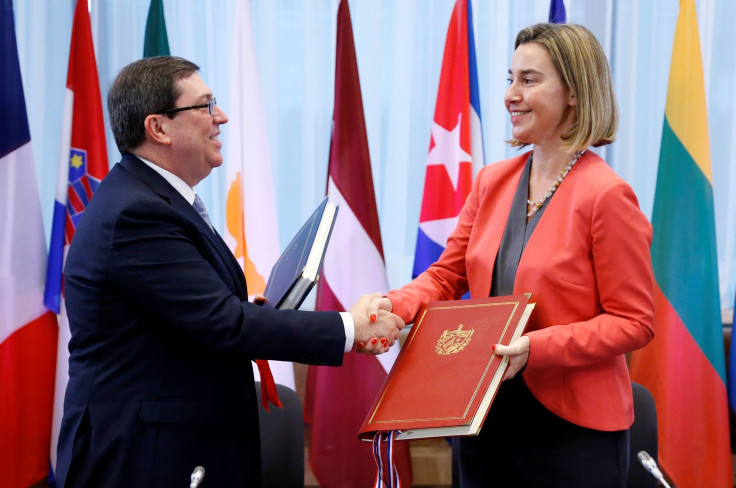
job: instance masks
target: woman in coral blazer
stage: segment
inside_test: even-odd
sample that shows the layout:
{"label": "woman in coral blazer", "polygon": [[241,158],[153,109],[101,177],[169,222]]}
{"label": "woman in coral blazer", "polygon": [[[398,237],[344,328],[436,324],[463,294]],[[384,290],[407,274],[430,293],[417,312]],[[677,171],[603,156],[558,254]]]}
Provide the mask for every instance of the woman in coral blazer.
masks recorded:
{"label": "woman in coral blazer", "polygon": [[532,151],[481,169],[440,259],[414,281],[373,302],[368,314],[380,308],[393,311],[410,324],[426,304],[435,300],[458,299],[469,289],[472,298],[530,292],[537,305],[524,335],[508,346],[495,345],[496,354],[510,356],[510,368],[479,436],[455,439],[458,475],[461,487],[499,486],[624,487],[628,470],[628,430],[634,419],[630,380],[624,354],[647,344],[653,337],[653,276],[650,257],[651,226],[639,208],[633,190],[587,147],[612,142],[617,126],[617,111],[608,64],[598,42],[586,28],[574,25],[537,24],[519,32],[509,74],[510,85],[504,100],[512,123],[512,146],[534,145]]}

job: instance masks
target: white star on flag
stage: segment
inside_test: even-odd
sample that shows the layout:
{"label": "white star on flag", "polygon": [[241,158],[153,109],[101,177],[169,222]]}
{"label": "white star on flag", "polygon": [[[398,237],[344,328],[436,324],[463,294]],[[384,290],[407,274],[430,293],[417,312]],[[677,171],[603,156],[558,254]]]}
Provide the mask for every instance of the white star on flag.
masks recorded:
{"label": "white star on flag", "polygon": [[460,163],[465,162],[472,162],[472,156],[463,150],[460,144],[460,132],[462,113],[459,113],[457,125],[450,132],[435,122],[433,122],[432,133],[432,138],[434,145],[428,154],[427,165],[444,165],[455,191],[457,190]]}

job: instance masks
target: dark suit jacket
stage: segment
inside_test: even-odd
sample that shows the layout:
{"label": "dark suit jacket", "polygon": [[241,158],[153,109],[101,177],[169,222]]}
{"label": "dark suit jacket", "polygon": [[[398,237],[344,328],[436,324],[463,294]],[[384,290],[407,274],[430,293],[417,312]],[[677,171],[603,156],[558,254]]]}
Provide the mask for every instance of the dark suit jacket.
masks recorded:
{"label": "dark suit jacket", "polygon": [[65,295],[71,330],[69,376],[58,448],[57,477],[62,487],[188,487],[191,472],[198,464],[206,467],[205,487],[260,486],[260,455],[256,396],[250,359],[263,358],[318,364],[341,365],[346,334],[337,312],[304,312],[267,309],[248,303],[244,274],[221,238],[213,233],[193,208],[167,181],[137,158],[126,154],[104,179],[79,224],[65,265]]}
{"label": "dark suit jacket", "polygon": [[[595,153],[587,150],[553,196],[522,253],[514,283],[514,293],[531,293],[536,306],[526,329],[530,342],[530,353],[523,377],[531,392],[546,408],[562,418],[583,427],[607,431],[625,430],[632,424],[634,415],[631,385],[624,354],[644,346],[653,338],[653,297],[654,283],[650,252],[653,229],[639,208],[633,190]],[[525,154],[487,166],[480,171],[442,255],[428,270],[403,288],[388,293],[394,312],[408,323],[413,322],[423,306],[430,301],[459,298],[469,289],[472,297],[487,297],[491,289],[494,265],[514,196],[529,154]]]}

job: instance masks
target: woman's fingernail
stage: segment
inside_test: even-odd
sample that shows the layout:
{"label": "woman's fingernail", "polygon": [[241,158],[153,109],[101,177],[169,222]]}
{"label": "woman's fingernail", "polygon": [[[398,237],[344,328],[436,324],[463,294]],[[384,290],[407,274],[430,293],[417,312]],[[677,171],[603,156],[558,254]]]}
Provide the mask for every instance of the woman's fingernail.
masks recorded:
{"label": "woman's fingernail", "polygon": [[358,342],[357,344],[357,348],[359,348],[359,349],[364,347],[366,345],[362,342]]}
{"label": "woman's fingernail", "polygon": [[381,338],[381,340],[380,340],[383,345],[386,345],[387,341],[385,338]]}
{"label": "woman's fingernail", "polygon": [[371,314],[369,318],[370,322],[373,323],[377,320],[376,314]]}
{"label": "woman's fingernail", "polygon": [[375,345],[378,341],[378,339],[374,338],[372,339],[371,339],[370,343],[372,344],[370,345]]}
{"label": "woman's fingernail", "polygon": [[497,346],[495,343],[492,347],[492,349],[494,352],[494,354]]}

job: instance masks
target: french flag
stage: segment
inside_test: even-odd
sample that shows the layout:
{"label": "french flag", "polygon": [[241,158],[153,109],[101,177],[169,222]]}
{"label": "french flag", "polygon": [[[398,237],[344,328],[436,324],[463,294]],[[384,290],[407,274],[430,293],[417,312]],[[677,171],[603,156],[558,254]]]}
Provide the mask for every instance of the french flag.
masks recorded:
{"label": "french flag", "polygon": [[0,486],[8,488],[26,488],[46,478],[48,474],[57,332],[56,316],[43,305],[43,285],[46,262],[46,248],[32,153],[30,136],[15,35],[12,0],[2,0],[0,16],[0,103],[4,113],[0,120],[0,245]]}
{"label": "french flag", "polygon": [[63,400],[68,380],[68,346],[70,332],[63,299],[63,264],[77,225],[99,184],[108,171],[108,160],[101,98],[88,9],[86,0],[78,0],[74,14],[64,106],[61,142],[57,181],[44,301],[48,309],[59,314],[59,330],[51,453],[52,467],[56,461],[56,447],[63,409]]}
{"label": "french flag", "polygon": [[448,236],[456,225],[459,213],[471,189],[474,176],[484,164],[480,103],[472,15],[472,3],[468,0],[456,0],[447,34],[434,117],[427,163],[414,262],[413,277],[418,276],[439,258],[445,247]]}

